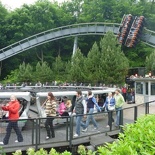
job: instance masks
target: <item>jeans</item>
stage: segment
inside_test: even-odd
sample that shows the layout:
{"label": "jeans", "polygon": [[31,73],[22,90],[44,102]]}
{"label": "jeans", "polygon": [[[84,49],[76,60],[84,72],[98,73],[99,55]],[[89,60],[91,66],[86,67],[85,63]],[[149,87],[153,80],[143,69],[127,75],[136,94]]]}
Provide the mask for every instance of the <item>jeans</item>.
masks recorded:
{"label": "jeans", "polygon": [[120,124],[120,112],[122,111],[119,111],[123,108],[122,107],[118,107],[117,109],[116,107],[116,126],[119,126]]}
{"label": "jeans", "polygon": [[108,111],[107,109],[108,113],[108,124],[109,126],[113,123],[111,122],[114,122],[113,115],[113,111]]}
{"label": "jeans", "polygon": [[23,137],[20,130],[18,126],[18,122],[16,121],[9,121],[9,122],[6,129],[6,133],[5,137],[3,141],[4,145],[8,144],[8,143],[11,133],[12,128],[13,128],[17,136],[17,140],[20,142],[24,141],[23,140]]}
{"label": "jeans", "polygon": [[87,115],[87,118],[86,123],[81,122],[81,127],[82,125],[83,129],[86,129],[89,125],[89,124],[91,120],[95,128],[98,128],[96,120],[95,120],[93,115],[94,109],[95,108],[90,108],[88,114],[90,115]]}
{"label": "jeans", "polygon": [[55,136],[55,134],[53,124],[54,117],[49,116],[48,115],[45,123],[45,127],[47,132],[47,136],[51,138],[51,137],[54,138]]}
{"label": "jeans", "polygon": [[79,137],[80,135],[80,129],[81,123],[83,116],[84,115],[77,115],[76,118],[76,135],[77,133]]}

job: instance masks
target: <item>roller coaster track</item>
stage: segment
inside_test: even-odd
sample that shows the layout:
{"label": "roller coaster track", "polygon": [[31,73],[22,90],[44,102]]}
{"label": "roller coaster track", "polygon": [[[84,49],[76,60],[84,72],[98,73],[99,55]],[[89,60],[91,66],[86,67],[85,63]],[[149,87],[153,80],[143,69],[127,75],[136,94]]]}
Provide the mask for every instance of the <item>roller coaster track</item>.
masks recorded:
{"label": "roller coaster track", "polygon": [[[97,22],[95,23],[86,23],[69,25],[48,30],[29,37],[10,45],[2,49],[0,49],[0,61],[4,60],[19,53],[23,52],[27,50],[45,43],[52,41],[69,37],[79,36],[86,35],[104,35],[106,32],[111,31],[115,34],[118,34],[118,32],[120,24],[114,23],[103,23]],[[153,47],[155,47],[155,32],[145,29],[145,33],[143,34],[142,39],[145,43]]]}

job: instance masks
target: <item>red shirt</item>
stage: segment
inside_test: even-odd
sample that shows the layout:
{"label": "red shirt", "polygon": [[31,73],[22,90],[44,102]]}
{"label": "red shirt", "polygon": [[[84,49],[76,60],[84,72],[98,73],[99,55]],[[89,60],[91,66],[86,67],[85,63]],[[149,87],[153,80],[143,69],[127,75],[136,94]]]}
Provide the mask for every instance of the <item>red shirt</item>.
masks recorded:
{"label": "red shirt", "polygon": [[7,106],[2,106],[2,109],[5,111],[9,111],[9,120],[14,120],[19,119],[19,114],[20,102],[19,104],[18,100],[14,100],[16,101],[10,101]]}
{"label": "red shirt", "polygon": [[127,93],[127,88],[123,87],[122,89],[122,93]]}

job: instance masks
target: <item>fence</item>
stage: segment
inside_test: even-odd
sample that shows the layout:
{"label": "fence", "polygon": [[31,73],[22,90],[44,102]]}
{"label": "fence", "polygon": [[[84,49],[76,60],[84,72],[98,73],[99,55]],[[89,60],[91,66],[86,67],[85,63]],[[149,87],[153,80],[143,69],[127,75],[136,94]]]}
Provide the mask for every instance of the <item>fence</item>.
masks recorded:
{"label": "fence", "polygon": [[[15,143],[16,138],[17,138],[15,133],[12,129],[12,131],[8,145],[3,145],[4,151],[7,152],[13,152],[20,149],[24,151],[31,147],[35,148],[36,150],[40,148],[64,147],[65,146],[70,148],[74,145],[76,144],[80,144],[85,142],[89,142],[90,137],[94,135],[97,135],[105,133],[105,134],[109,132],[118,130],[115,126],[111,123],[109,128],[106,127],[107,123],[108,116],[107,112],[102,112],[100,113],[93,113],[94,117],[95,118],[97,122],[99,127],[98,130],[93,130],[93,126],[94,125],[90,124],[87,132],[81,132],[80,136],[76,138],[73,137],[75,130],[76,125],[75,122],[76,116],[64,117],[57,117],[57,119],[64,119],[66,120],[64,124],[59,124],[55,125],[55,138],[52,138],[48,140],[45,140],[46,134],[46,130],[44,126],[45,119],[49,119],[47,118],[37,118],[33,119],[19,120],[18,123],[23,123],[23,121],[26,121],[26,124],[24,128],[22,128],[22,133],[24,140],[23,142],[19,143]],[[155,101],[151,101],[151,102],[144,103],[139,105],[135,105],[131,107],[123,108],[120,112],[121,115],[120,120],[120,125],[124,125],[127,123],[134,123],[137,119],[139,117],[142,115],[149,114],[155,114],[155,110],[153,102],[155,102]],[[8,122],[4,120],[0,120],[0,142],[1,140],[2,142],[6,132],[6,127]],[[115,112],[110,112],[112,117],[112,114],[115,118],[116,116]],[[120,127],[119,131],[123,131]]]}

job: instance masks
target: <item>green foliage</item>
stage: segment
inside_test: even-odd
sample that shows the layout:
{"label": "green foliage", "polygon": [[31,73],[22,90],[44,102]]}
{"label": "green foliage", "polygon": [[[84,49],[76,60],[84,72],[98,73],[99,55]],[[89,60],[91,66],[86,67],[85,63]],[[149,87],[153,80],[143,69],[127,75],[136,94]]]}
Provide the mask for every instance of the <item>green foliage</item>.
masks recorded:
{"label": "green foliage", "polygon": [[72,56],[71,62],[70,69],[68,68],[69,70],[67,71],[69,74],[71,80],[77,82],[83,82],[85,77],[84,71],[83,66],[84,68],[84,62],[85,58],[84,58],[83,54],[82,54],[80,49],[78,49],[73,57]]}
{"label": "green foliage", "polygon": [[[103,82],[107,84],[118,84],[123,83],[129,66],[128,61],[124,54],[121,50],[121,47],[119,46],[116,38],[112,32],[108,32],[102,40],[101,38],[100,44],[100,48],[95,41],[91,49],[88,53],[87,57],[85,57],[82,53],[80,49],[77,50],[75,54],[68,63],[67,63],[63,61],[62,60],[60,56],[56,57],[55,61],[52,62],[52,71],[47,63],[48,62],[41,62],[43,63],[38,62],[34,71],[30,64],[25,65],[25,61],[19,66],[18,75],[18,79],[20,82],[27,81],[33,81],[50,82],[55,80],[60,81],[86,82],[95,83],[99,82]],[[11,73],[10,77],[15,76],[16,78],[16,75]]]}
{"label": "green foliage", "polygon": [[47,62],[38,63],[40,62],[38,62],[36,66],[36,69],[34,75],[35,73],[35,81],[45,82],[46,81],[50,82],[53,81],[52,72],[52,71],[48,65]]}
{"label": "green foliage", "polygon": [[101,53],[100,68],[101,68],[100,70],[102,74],[99,76],[101,76],[100,79],[105,80],[103,81],[107,84],[111,83],[112,84],[118,84],[123,83],[129,67],[128,59],[127,59],[122,51],[120,45],[119,47],[118,42],[116,38],[112,32],[108,32],[100,42]]}
{"label": "green foliage", "polygon": [[18,76],[19,81],[23,81],[28,82],[32,81],[33,77],[33,67],[29,64],[25,64],[25,62],[23,62],[19,67],[19,71],[17,76]]}
{"label": "green foliage", "polygon": [[154,134],[155,130],[154,126],[155,122],[155,116],[153,115],[147,115],[142,117],[141,117],[137,120],[135,124],[126,124],[124,128],[124,133],[122,133],[119,135],[119,139],[111,144],[109,143],[104,147],[99,147],[97,152],[100,154],[105,155],[122,155],[126,154],[141,155],[151,155],[155,154],[155,145],[154,147],[155,136]]}
{"label": "green foliage", "polygon": [[85,146],[83,145],[79,145],[78,147],[78,151],[77,152],[81,155],[86,155],[87,152]]}
{"label": "green foliage", "polygon": [[2,155],[6,155],[6,152],[5,154],[4,150],[2,146],[0,146],[0,154]]}
{"label": "green foliage", "polygon": [[16,152],[14,153],[11,154],[13,155],[22,155],[22,151],[20,150],[16,150]]}
{"label": "green foliage", "polygon": [[10,71],[12,72],[8,75],[7,76],[4,81],[6,81],[3,83],[7,84],[5,83],[15,83],[20,81],[18,78],[19,70],[17,69],[13,71]]}
{"label": "green foliage", "polygon": [[96,42],[95,42],[92,48],[89,52],[85,61],[85,65],[84,69],[83,73],[84,72],[87,78],[87,81],[90,82],[96,82],[100,81],[100,72],[101,74],[100,69],[101,69],[100,66],[100,62],[101,62],[100,58],[101,56],[99,48]]}
{"label": "green foliage", "polygon": [[54,75],[54,79],[57,79],[59,81],[64,81],[65,79],[65,75],[64,77],[66,68],[65,62],[63,62],[60,56],[60,55],[57,57],[56,58],[52,65],[52,70]]}
{"label": "green foliage", "polygon": [[153,72],[155,69],[155,60],[154,62],[155,58],[155,49],[150,55],[146,57],[146,69],[148,72],[151,71]]}
{"label": "green foliage", "polygon": [[[25,38],[44,31],[58,27],[78,23],[97,22],[120,23],[124,14],[141,15],[146,16],[146,27],[152,30],[155,30],[155,5],[154,1],[140,0],[141,1],[131,0],[103,0],[77,0],[67,1],[60,5],[56,2],[52,2],[49,0],[39,0],[32,5],[23,5],[22,7],[12,11],[8,11],[0,2],[0,23],[1,21],[0,30],[0,48],[2,48],[21,40]],[[59,40],[41,45],[25,52],[19,54],[4,61],[1,69],[2,71],[1,79],[3,79],[10,73],[18,67],[23,61],[27,64],[31,64],[32,68],[34,69],[39,61],[48,63],[51,68],[54,61],[55,62],[56,57],[61,56],[62,61],[64,65],[63,69],[59,68],[58,72],[63,74],[59,76],[53,73],[55,77],[51,77],[62,81],[66,77],[62,78],[65,71],[69,66],[67,62],[69,62],[72,54],[73,44],[73,39],[71,36],[70,38]],[[152,49],[140,42],[135,48],[123,48],[123,52],[124,52],[129,61],[130,67],[141,67],[145,66],[145,59],[150,53]],[[95,54],[95,47],[92,46],[94,42],[99,45],[100,36],[78,36],[78,45],[82,52],[84,56],[88,55],[90,48]],[[92,81],[100,80],[104,80],[104,76],[98,76],[100,75],[95,73],[90,75],[94,76],[93,77]],[[82,75],[84,81],[90,81],[91,77],[89,75],[88,80],[86,75]],[[110,47],[105,49],[109,52],[113,51],[115,49]],[[74,79],[72,75],[71,77],[67,72],[68,79]],[[113,84],[113,81],[110,77],[106,80],[111,81]],[[28,80],[33,79],[29,74]],[[98,70],[102,69],[98,66],[96,66]],[[117,48],[116,52],[121,49]],[[113,43],[113,38],[111,38]],[[97,47],[100,49],[100,46]],[[82,79],[78,77],[78,79]]]}
{"label": "green foliage", "polygon": [[123,50],[126,56],[129,60],[130,66],[135,67],[143,67],[147,64],[145,64],[145,60],[148,55],[150,55],[150,54],[153,50],[154,49],[148,46],[142,42],[141,42],[134,48],[123,48]]}
{"label": "green foliage", "polygon": [[[29,148],[26,153],[28,155],[71,155],[71,153],[67,151],[65,151],[62,153],[57,152],[55,149],[51,148],[51,150],[49,152],[46,150],[42,148],[36,151],[35,150],[34,148]],[[14,154],[13,152],[13,155],[22,155],[22,154],[21,150],[17,150]]]}

